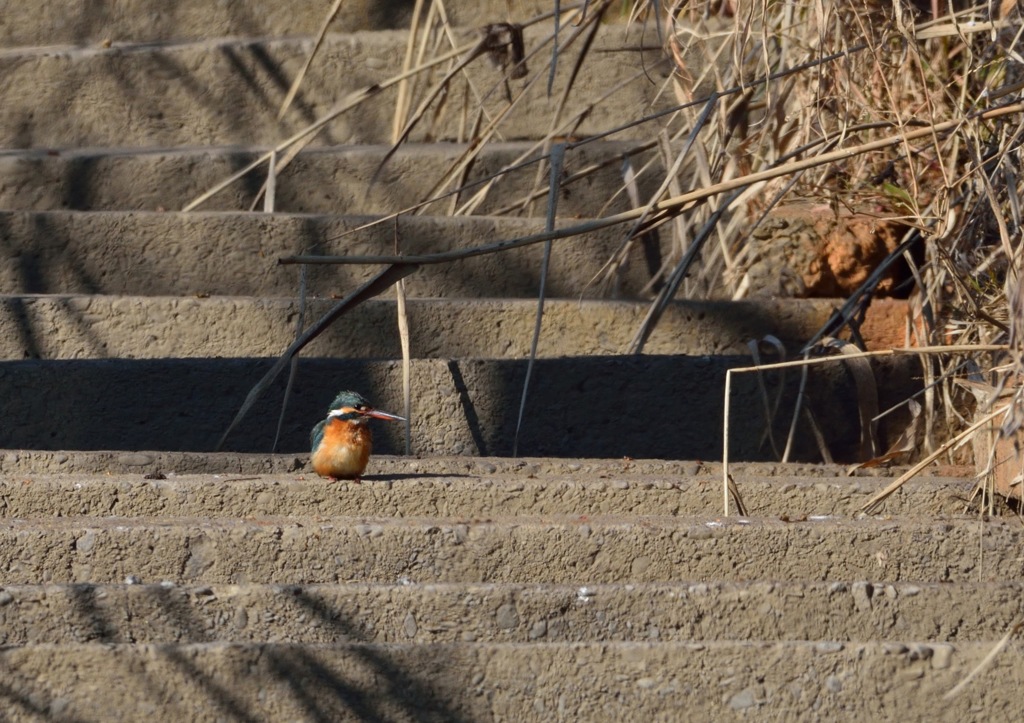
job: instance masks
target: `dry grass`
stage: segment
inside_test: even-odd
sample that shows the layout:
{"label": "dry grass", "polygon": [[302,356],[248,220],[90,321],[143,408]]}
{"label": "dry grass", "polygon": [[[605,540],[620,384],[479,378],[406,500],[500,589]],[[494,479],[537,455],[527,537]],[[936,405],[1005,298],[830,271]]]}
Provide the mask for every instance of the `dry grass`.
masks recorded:
{"label": "dry grass", "polygon": [[[974,402],[953,380],[966,377],[998,387],[1021,370],[1024,297],[1020,276],[1022,87],[1021,24],[1015,2],[957,3],[956,11],[934,17],[932,5],[859,0],[807,4],[721,0],[566,3],[555,13],[490,25],[474,37],[450,25],[443,0],[421,1],[402,73],[348,96],[320,120],[275,148],[277,173],[332,120],[394,89],[393,151],[411,139],[430,140],[453,120],[466,150],[439,178],[425,179],[422,201],[374,221],[388,224],[401,215],[418,213],[475,214],[497,186],[515,174],[532,174],[533,191],[496,212],[531,215],[600,168],[572,165],[572,173],[549,175],[552,148],[569,162],[577,148],[624,135],[654,154],[648,163],[630,154],[617,196],[629,199],[632,210],[549,227],[539,234],[409,259],[397,248],[393,256],[286,259],[295,262],[408,265],[455,262],[469,256],[578,236],[609,225],[622,227],[622,249],[608,261],[596,287],[610,293],[627,249],[655,231],[673,240],[657,278],[651,281],[651,308],[628,350],[639,353],[672,298],[741,298],[751,292],[750,270],[761,250],[754,233],[771,209],[783,202],[805,199],[837,213],[844,208],[899,222],[909,230],[884,264],[908,262],[915,282],[910,298],[916,316],[908,331],[915,345],[956,347],[959,351],[926,357],[921,451],[926,456],[974,421]],[[515,111],[540,96],[550,97],[546,134],[504,169],[471,184],[466,181],[486,146],[503,139]],[[575,102],[603,34],[620,37],[626,21],[630,43],[662,49],[647,53],[641,69]],[[651,104],[617,127],[595,128],[589,119],[625,89],[639,83],[656,84]],[[848,326],[877,290],[881,271],[869,277],[818,335],[857,339]],[[1015,433],[1024,419],[1017,403],[1009,405],[1003,432]],[[188,206],[194,207],[253,167],[249,167]],[[1009,352],[964,351],[1008,344]],[[641,181],[657,191],[643,197]]]}
{"label": "dry grass", "polygon": [[[984,426],[998,422],[1003,435],[1014,436],[1024,427],[1024,389],[1011,383],[1024,375],[1024,281],[1022,277],[1021,224],[1024,63],[1020,14],[1014,1],[949,3],[956,11],[933,16],[943,3],[821,0],[815,3],[725,0],[594,2],[564,8],[564,15],[535,17],[518,25],[491,25],[473,43],[459,46],[461,34],[447,22],[443,0],[417,1],[417,24],[400,75],[350,96],[322,120],[275,149],[278,170],[334,118],[396,86],[392,152],[418,132],[428,139],[446,115],[459,115],[457,138],[467,149],[440,178],[431,179],[421,202],[375,221],[380,224],[409,213],[475,214],[495,187],[513,173],[533,172],[533,190],[499,212],[537,216],[536,204],[547,203],[547,221],[543,233],[409,259],[397,245],[394,256],[286,259],[288,263],[388,264],[383,271],[301,335],[249,398],[235,421],[296,353],[342,312],[398,283],[420,264],[457,262],[466,257],[544,242],[544,270],[554,242],[610,226],[622,227],[622,247],[596,281],[610,289],[629,246],[656,230],[672,237],[671,252],[651,285],[651,307],[628,351],[639,353],[672,298],[741,298],[751,291],[750,272],[760,250],[753,234],[773,207],[795,199],[899,221],[907,230],[899,245],[805,348],[803,359],[727,372],[722,505],[744,512],[739,492],[729,475],[729,391],[733,374],[836,362],[808,357],[821,346],[841,348],[845,363],[866,358],[848,343],[822,342],[831,337],[858,338],[852,322],[877,290],[885,266],[904,260],[913,272],[911,342],[916,348],[875,352],[917,354],[925,371],[918,463],[863,507],[870,511],[932,461],[963,445]],[[647,69],[577,108],[568,103],[578,79],[586,74],[596,39],[622,9],[645,41],[655,37],[673,71],[660,89],[662,114],[643,107],[623,126],[591,130],[587,138],[572,138],[592,112],[629,83],[650,81]],[[558,195],[599,168],[560,173],[562,161],[583,145],[639,129],[638,148],[656,150],[656,162],[626,161],[621,193],[633,209],[557,228],[554,219]],[[516,107],[538,92],[555,98],[544,139],[484,182],[467,183],[470,172],[486,145],[502,138],[506,122]],[[880,459],[915,447],[909,437],[883,455],[867,433],[879,411],[862,404],[863,456]],[[946,696],[955,697],[1019,631],[1018,623],[971,674]],[[468,70],[487,57],[502,70],[489,88]],[[963,379],[988,388],[989,406],[977,403],[955,381]],[[531,358],[535,356],[545,296],[542,281]],[[761,385],[769,417],[780,406]],[[644,198],[640,181],[653,177],[655,192]],[[408,345],[403,343],[408,416]],[[858,366],[858,386],[874,383]],[[525,34],[530,27],[550,27],[548,34]],[[399,304],[400,325],[407,338],[403,303]],[[528,373],[520,409],[520,424],[529,386]]]}

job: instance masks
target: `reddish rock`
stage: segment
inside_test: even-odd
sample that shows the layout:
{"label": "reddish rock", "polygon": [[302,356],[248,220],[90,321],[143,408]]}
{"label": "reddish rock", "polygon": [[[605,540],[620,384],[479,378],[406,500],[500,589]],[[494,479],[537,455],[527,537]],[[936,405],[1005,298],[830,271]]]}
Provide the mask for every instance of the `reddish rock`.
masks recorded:
{"label": "reddish rock", "polygon": [[[1024,500],[1024,428],[1004,429],[1005,414],[1000,414],[976,431],[971,441],[973,449],[976,474],[986,487],[999,495],[1009,499]],[[969,386],[978,403],[974,416],[976,420],[998,409],[1006,410],[1008,404],[1012,404],[1018,389],[1012,380],[1002,389],[976,384]],[[992,397],[1000,392],[999,396],[993,404]]]}
{"label": "reddish rock", "polygon": [[[828,206],[820,204],[794,204],[775,209],[753,234],[754,243],[753,258],[748,271],[753,295],[816,297],[847,297],[860,286],[875,269],[899,244],[907,227],[897,221],[866,213],[855,213],[844,210],[836,211]],[[877,293],[884,296],[892,292],[905,272],[900,264],[888,271],[877,287]]]}
{"label": "reddish rock", "polygon": [[910,303],[904,299],[879,298],[873,300],[867,310],[859,330],[868,351],[915,346],[915,340],[912,335],[908,335],[908,319],[911,314]]}
{"label": "reddish rock", "polygon": [[[1024,498],[1024,488],[1021,483],[1024,478],[1024,453],[1021,448],[1021,435],[1019,431],[1011,437],[998,437],[994,431],[989,433],[996,437],[995,448],[995,455],[991,458],[993,487],[995,493],[1007,498],[1020,500]],[[979,473],[985,470],[990,459],[986,456],[981,459],[976,459],[976,466]]]}
{"label": "reddish rock", "polygon": [[[884,219],[852,214],[835,217],[818,218],[817,226],[826,225],[826,229],[823,234],[824,246],[816,274],[805,274],[805,280],[810,295],[832,295],[847,296],[861,286],[878,265],[898,246],[905,227]],[[898,280],[891,271],[878,285],[878,292],[883,295],[891,292]]]}

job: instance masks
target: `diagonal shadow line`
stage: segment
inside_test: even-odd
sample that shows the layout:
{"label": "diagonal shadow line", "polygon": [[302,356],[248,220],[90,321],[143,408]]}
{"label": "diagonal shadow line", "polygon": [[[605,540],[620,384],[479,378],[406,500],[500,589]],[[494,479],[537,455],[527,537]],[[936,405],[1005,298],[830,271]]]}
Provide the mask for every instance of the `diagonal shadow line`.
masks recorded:
{"label": "diagonal shadow line", "polygon": [[215,682],[209,673],[201,669],[185,655],[177,644],[163,644],[154,646],[165,658],[207,691],[210,700],[235,720],[256,723],[264,719],[247,710],[243,702],[226,687]]}
{"label": "diagonal shadow line", "polygon": [[[64,713],[56,716],[51,705],[44,705],[32,699],[39,696],[29,696],[17,691],[6,683],[0,681],[0,700],[6,700],[12,705],[27,713],[33,714],[44,720],[53,720],[58,719],[63,722],[70,723],[84,723],[84,719],[72,717]],[[13,677],[11,673],[4,671],[5,665],[0,656],[0,669],[3,673],[2,678],[9,680]],[[48,698],[53,701],[57,700],[58,696],[48,692]],[[7,707],[6,713],[12,713],[11,708]],[[8,720],[5,716],[2,720]]]}
{"label": "diagonal shadow line", "polygon": [[382,721],[383,717],[373,704],[368,692],[349,684],[342,680],[332,671],[311,656],[293,648],[289,653],[268,650],[267,655],[269,667],[278,678],[288,684],[294,696],[303,707],[312,720],[330,723],[336,719],[336,712],[322,710],[315,697],[316,690],[325,687],[353,714],[365,721]]}
{"label": "diagonal shadow line", "polygon": [[[325,689],[351,713],[367,721],[385,720],[385,711],[379,710],[375,699],[385,700],[393,704],[407,701],[408,713],[418,720],[431,721],[459,721],[457,714],[438,704],[435,692],[416,680],[385,656],[362,650],[352,651],[377,674],[389,682],[384,694],[354,685],[341,677],[299,644],[283,648],[268,646],[264,651],[268,667],[276,679],[287,685],[312,720],[328,722],[337,720],[337,708],[319,702]],[[259,720],[225,687],[215,683],[177,647],[157,647],[165,658],[206,689],[212,701],[228,714],[240,720]],[[189,642],[212,642],[212,638],[199,623],[186,597],[176,588],[153,589],[153,595]],[[352,625],[339,619],[338,614],[321,600],[307,594],[299,588],[292,588],[295,600],[340,631],[346,640],[366,642],[365,637]]]}
{"label": "diagonal shadow line", "polygon": [[193,613],[192,606],[184,589],[173,586],[150,588],[151,594],[157,604],[166,612],[168,616],[176,625],[183,638],[191,642],[213,642],[207,631],[201,624],[197,616]]}
{"label": "diagonal shadow line", "polygon": [[[377,696],[403,705],[407,714],[417,721],[468,721],[456,710],[444,702],[442,695],[426,683],[417,679],[386,656],[368,647],[352,647],[352,654],[357,657],[387,682],[387,691]],[[297,603],[324,622],[327,627],[334,630],[346,641],[366,643],[365,635],[347,620],[341,618],[321,599],[311,595],[298,586],[291,590]],[[319,676],[322,672],[338,693],[344,692],[350,687],[308,654],[300,651],[295,657],[308,661]],[[365,720],[381,720],[380,716],[369,710],[370,715],[363,715]],[[364,698],[347,701],[365,707]]]}
{"label": "diagonal shadow line", "polygon": [[[25,359],[55,359],[67,356],[67,351],[61,349],[66,345],[59,343],[52,353],[45,354],[39,340],[46,337],[46,331],[37,328],[30,311],[33,305],[22,296],[10,295],[0,303],[0,311],[6,310],[12,320],[20,342],[21,356]],[[69,339],[81,343],[89,358],[104,358],[109,355],[108,346],[90,323],[86,321],[83,311],[75,306],[73,298],[69,296],[59,296],[48,301],[38,300],[39,306],[45,306],[52,302],[57,319],[63,314],[77,331],[77,334],[68,334]],[[43,323],[46,324],[45,309]],[[77,356],[77,349],[72,353]]]}
{"label": "diagonal shadow line", "polygon": [[[343,678],[300,644],[264,647],[268,669],[278,681],[287,685],[311,719],[324,722],[337,720],[338,707],[331,704],[332,700],[340,703],[352,714],[366,721],[383,720],[388,712],[381,705],[400,706],[413,719],[421,721],[461,721],[466,719],[444,702],[442,692],[421,681],[387,656],[369,648],[354,646],[350,653],[367,666],[376,679],[385,681],[383,686],[357,686]],[[242,721],[261,720],[227,685],[215,682],[212,675],[203,669],[175,642],[152,644],[154,651],[205,691],[210,702],[231,718]],[[145,592],[165,610],[182,638],[189,643],[207,643],[213,640],[191,608],[187,595],[178,587],[152,587]],[[97,586],[90,584],[70,586],[70,597],[80,611],[89,617],[95,633],[94,641],[122,645],[132,642],[111,623],[98,601]],[[358,628],[319,598],[308,594],[299,587],[290,590],[300,606],[310,611],[338,633],[339,642],[370,643]],[[37,699],[0,682],[0,698],[45,718],[53,713]],[[158,697],[164,690],[152,676],[144,673],[147,687]],[[331,697],[325,700],[324,691]]]}
{"label": "diagonal shadow line", "polygon": [[[274,105],[265,90],[261,88],[253,72],[248,69],[240,56],[239,48],[226,45],[218,49],[227,60],[232,69],[242,80],[262,106],[271,111]],[[278,86],[287,91],[287,84],[280,76],[274,77],[272,73],[272,78]],[[255,49],[254,45],[245,46],[244,51],[251,51]],[[264,61],[268,60],[264,52]]]}
{"label": "diagonal shadow line", "polygon": [[54,252],[49,249],[35,250],[22,262],[32,266],[23,266],[24,293],[54,293],[53,289],[48,288],[47,277],[53,282],[61,283],[60,276],[54,273],[47,275],[44,262],[62,255],[69,274],[75,279],[68,282],[72,287],[78,286],[82,293],[93,294],[104,293],[101,284],[88,270],[83,252],[75,253],[75,248],[80,248],[69,234],[69,229],[53,222],[56,216],[44,213],[32,214],[32,228],[30,238],[33,242],[43,240],[52,246],[54,238],[60,241],[59,251]]}
{"label": "diagonal shadow line", "polygon": [[[210,96],[209,88],[201,84],[195,73],[189,69],[185,63],[168,53],[155,53],[145,56],[141,62],[147,63],[146,69],[150,75],[159,78],[173,78],[175,83],[184,88],[195,103],[213,111],[217,110],[217,104],[225,99],[209,100]],[[120,71],[115,79],[123,88],[124,95],[128,95],[133,89],[125,71]],[[152,95],[152,89],[148,89],[147,95]],[[237,103],[240,98],[233,98]]]}
{"label": "diagonal shadow line", "polygon": [[[283,74],[280,62],[272,58],[264,44],[252,44],[248,48],[256,62],[267,74],[271,80],[283,93],[287,93],[291,85],[291,81]],[[292,106],[298,110],[305,121],[310,124],[314,123],[317,119],[316,113],[303,96],[301,87],[292,102]],[[250,73],[243,68],[237,68],[246,82],[252,86],[253,80]],[[328,138],[328,143],[332,143],[328,134],[324,136]],[[327,134],[329,129],[325,128],[322,133]]]}
{"label": "diagonal shadow line", "polygon": [[[225,46],[220,49],[227,59],[233,70],[241,78],[245,85],[267,110],[276,113],[276,105],[261,86],[254,72],[246,66],[237,48]],[[264,70],[272,84],[282,91],[282,96],[287,92],[291,84],[282,72],[280,63],[269,55],[265,46],[258,43],[245,45],[244,51],[249,53],[258,67]],[[317,114],[304,98],[300,90],[292,104],[307,124],[313,124],[317,119]],[[335,143],[327,127],[319,132],[328,145]]]}
{"label": "diagonal shadow line", "polygon": [[[90,622],[94,636],[89,639],[112,643],[121,642],[119,636],[97,602],[96,587],[90,584],[70,585],[70,598],[83,616]],[[70,717],[65,713],[55,714],[51,705],[44,706],[34,699],[39,697],[26,695],[7,684],[0,682],[0,699],[5,699],[22,709],[46,719],[58,718],[63,721],[76,722],[83,719]],[[11,680],[14,676],[9,673],[0,675],[0,679]],[[60,697],[51,692],[47,695],[53,702]],[[6,666],[0,656],[0,672]]]}
{"label": "diagonal shadow line", "polygon": [[[81,8],[73,20],[66,20],[64,27],[73,29],[73,36],[76,43],[83,45],[91,41],[96,42],[95,34],[105,32],[104,27],[109,20],[106,4],[103,0],[83,0],[75,5]],[[67,6],[66,11],[71,8]]]}
{"label": "diagonal shadow line", "polygon": [[[388,681],[383,692],[360,687],[345,680],[299,644],[281,648],[269,646],[263,649],[268,667],[276,679],[287,685],[311,719],[324,722],[337,720],[337,707],[322,704],[325,689],[351,713],[366,721],[384,720],[386,711],[379,710],[378,700],[405,706],[409,715],[421,721],[460,721],[459,714],[442,703],[436,691],[416,679],[386,656],[364,649],[353,649],[353,653],[379,677]],[[259,719],[228,688],[215,682],[176,646],[156,644],[156,649],[183,673],[201,685],[214,703],[226,713],[239,720],[254,721]],[[151,594],[173,622],[184,640],[195,643],[212,642],[212,638],[197,618],[180,588],[152,588]],[[296,602],[325,622],[345,641],[368,642],[362,632],[319,598],[310,595],[300,588],[290,588]]]}
{"label": "diagonal shadow line", "polygon": [[87,642],[120,643],[127,642],[112,623],[108,615],[98,603],[97,585],[89,583],[69,584],[68,594],[71,602],[77,613],[88,622],[90,629],[87,638]]}
{"label": "diagonal shadow line", "polygon": [[469,395],[468,387],[463,377],[457,360],[450,360],[447,366],[452,377],[454,387],[458,393],[468,427],[472,438],[477,448],[477,454],[481,456],[490,456],[484,438],[480,421]]}
{"label": "diagonal shadow line", "polygon": [[[227,714],[240,721],[259,721],[258,717],[249,712],[244,704],[224,686],[214,682],[212,678],[172,644],[155,644],[155,649],[180,670],[207,691],[210,700]],[[70,585],[68,594],[76,608],[90,623],[93,633],[89,640],[113,644],[121,644],[135,642],[126,639],[111,622],[99,604],[96,585],[86,583]],[[148,591],[167,612],[187,640],[195,642],[209,642],[209,636],[196,619],[179,589],[158,587]],[[159,695],[160,687],[150,678],[148,687]]]}
{"label": "diagonal shadow line", "polygon": [[[276,112],[276,108],[265,89],[260,86],[259,79],[246,67],[241,54],[256,49],[256,43],[239,47],[228,45],[218,48],[234,72],[238,74],[245,86],[252,93],[250,98],[240,87],[231,92],[227,102],[221,96],[212,101],[209,88],[201,84],[195,73],[179,60],[166,53],[158,53],[147,57],[148,67],[155,76],[172,78],[195,102],[220,117],[220,108],[224,105],[230,106],[233,100],[235,106],[244,107],[250,103],[269,112]],[[287,88],[287,83],[273,68],[273,61],[267,57],[262,64],[267,66],[273,84]],[[227,134],[238,129],[235,122],[239,116],[232,112],[225,117],[220,130]],[[127,96],[132,89],[126,73],[122,72],[115,79],[124,89]],[[259,64],[259,53],[254,53]]]}
{"label": "diagonal shadow line", "polygon": [[[262,189],[266,176],[266,168],[256,168],[242,176],[237,182],[240,188],[241,208],[248,208],[253,202]],[[250,165],[261,155],[254,151],[243,151],[231,149],[224,157],[232,176]],[[186,204],[187,200],[174,200],[174,204],[179,206]],[[234,206],[227,206],[225,210],[233,210]],[[209,205],[206,209],[213,210],[215,206]]]}
{"label": "diagonal shadow line", "polygon": [[0,214],[0,248],[5,258],[11,259],[16,271],[11,274],[11,292],[30,293],[43,293],[46,289],[45,277],[37,250],[28,246],[25,239],[18,234],[20,224],[11,222],[14,217],[10,214]]}
{"label": "diagonal shadow line", "polygon": [[[228,688],[213,681],[212,677],[200,668],[176,647],[177,642],[169,644],[154,643],[154,648],[184,674],[198,683],[208,694],[210,700],[227,714],[238,720],[256,722],[259,718],[247,710],[244,702],[234,696]],[[151,587],[145,592],[167,612],[168,616],[176,625],[181,637],[190,642],[210,642],[210,637],[195,616],[181,590],[174,587]],[[79,612],[89,620],[94,634],[89,640],[115,644],[134,643],[118,631],[98,604],[97,587],[92,584],[76,584],[69,587],[70,598]],[[147,686],[158,698],[162,690],[148,673],[143,676],[150,679]]]}
{"label": "diagonal shadow line", "polygon": [[73,210],[91,210],[94,202],[93,198],[94,180],[98,163],[98,156],[72,158],[67,165],[62,183],[62,190],[61,207]]}
{"label": "diagonal shadow line", "polygon": [[13,320],[17,335],[20,339],[20,346],[23,350],[23,358],[36,359],[40,358],[42,351],[37,341],[37,336],[23,299],[12,295],[5,305]]}
{"label": "diagonal shadow line", "polygon": [[83,339],[89,354],[92,358],[105,358],[109,356],[108,345],[96,331],[94,326],[87,321],[82,310],[75,307],[72,299],[68,297],[63,297],[55,300],[57,306],[77,329],[79,337]]}
{"label": "diagonal shadow line", "polygon": [[[210,700],[227,714],[240,721],[260,721],[259,716],[248,710],[243,700],[233,694],[229,688],[214,681],[212,676],[198,667],[176,644],[156,645],[156,650],[183,673],[198,683],[207,693]],[[151,595],[175,624],[182,637],[190,643],[205,643],[212,642],[211,637],[192,611],[186,595],[180,588],[171,586],[151,588]]]}

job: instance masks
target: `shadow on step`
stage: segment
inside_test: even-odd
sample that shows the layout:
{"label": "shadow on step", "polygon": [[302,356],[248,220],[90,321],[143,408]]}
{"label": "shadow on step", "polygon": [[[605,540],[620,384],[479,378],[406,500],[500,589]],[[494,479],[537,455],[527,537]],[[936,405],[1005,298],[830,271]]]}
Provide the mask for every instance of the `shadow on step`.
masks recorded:
{"label": "shadow on step", "polygon": [[[267,359],[158,359],[116,360],[21,361],[0,363],[0,399],[4,400],[4,422],[0,429],[0,448],[51,450],[128,450],[211,451],[251,389],[273,362]],[[520,456],[721,459],[724,376],[727,368],[750,365],[750,358],[738,356],[590,356],[538,360],[519,445]],[[526,365],[524,360],[414,360],[412,378],[413,454],[510,456]],[[308,430],[323,417],[337,390],[357,389],[380,408],[402,414],[401,363],[392,361],[302,359],[288,405],[278,452],[308,452]],[[856,385],[848,369],[839,362],[813,368],[807,388],[808,402],[837,462],[856,459],[860,434]],[[765,433],[765,411],[754,374],[734,377],[730,445],[733,459],[776,459]],[[283,374],[226,441],[226,451],[271,452],[286,380]],[[882,411],[920,388],[920,369],[916,359],[877,360],[875,370]],[[784,380],[772,375],[764,379],[771,397],[782,384],[781,409],[773,427],[778,446],[783,445],[799,383],[799,372],[790,369]],[[402,453],[402,428],[396,424],[377,423],[375,449],[380,453]],[[818,461],[820,453],[803,418],[798,426],[795,460]],[[898,418],[880,431],[883,440],[901,432]]]}
{"label": "shadow on step", "polygon": [[[242,643],[233,645],[223,637],[246,627],[245,608],[238,607],[234,616],[217,625],[195,607],[223,603],[211,588],[181,588],[174,585],[147,585],[127,596],[122,586],[75,584],[63,589],[71,606],[59,638],[63,643],[102,643],[85,662],[79,649],[76,662],[89,666],[75,675],[54,676],[52,672],[76,663],[61,659],[62,646],[25,648],[27,659],[18,664],[16,647],[0,654],[0,698],[7,710],[27,712],[63,720],[76,720],[75,714],[111,715],[116,710],[129,718],[148,707],[158,704],[162,717],[188,719],[200,711],[225,715],[236,721],[263,721],[285,708],[310,720],[382,720],[457,721],[468,720],[450,701],[459,700],[461,691],[441,684],[448,661],[443,651],[426,645],[415,655],[392,655],[386,646],[370,646],[374,634],[360,626],[357,615],[297,586],[281,590],[281,614],[303,618],[330,643],[251,644],[242,630]],[[92,695],[82,690],[82,678],[128,686],[136,711],[117,709],[127,700],[118,694],[103,696],[94,685]],[[133,598],[128,609],[109,602],[108,598]],[[221,644],[220,654],[203,654],[205,644]],[[267,619],[251,621],[254,627],[266,627]],[[136,623],[132,608],[147,615]],[[149,650],[140,656],[138,640]],[[33,670],[41,663],[46,672]]]}

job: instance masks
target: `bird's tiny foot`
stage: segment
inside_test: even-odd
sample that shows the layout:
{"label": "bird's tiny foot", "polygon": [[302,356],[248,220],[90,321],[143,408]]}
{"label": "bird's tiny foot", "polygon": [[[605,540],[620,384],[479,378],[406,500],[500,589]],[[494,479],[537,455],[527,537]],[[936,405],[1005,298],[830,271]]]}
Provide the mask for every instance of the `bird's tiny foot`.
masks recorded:
{"label": "bird's tiny foot", "polygon": [[355,484],[361,484],[361,477],[350,477],[346,476],[342,477],[331,475],[327,475],[326,477],[330,482],[334,482],[349,481]]}

